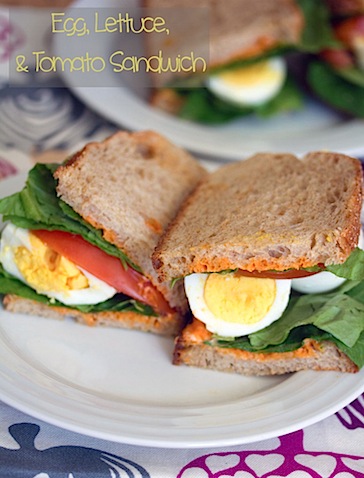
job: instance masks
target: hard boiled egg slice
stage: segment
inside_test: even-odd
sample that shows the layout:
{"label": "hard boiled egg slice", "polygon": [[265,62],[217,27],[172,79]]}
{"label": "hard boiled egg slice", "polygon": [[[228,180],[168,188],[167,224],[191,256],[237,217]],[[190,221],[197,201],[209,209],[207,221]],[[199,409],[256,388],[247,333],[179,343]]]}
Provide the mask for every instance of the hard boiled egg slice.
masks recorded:
{"label": "hard boiled egg slice", "polygon": [[275,57],[254,64],[213,74],[207,79],[207,88],[218,97],[226,101],[242,106],[256,106],[265,103],[276,95],[282,87],[286,77],[286,64],[283,58]]}
{"label": "hard boiled egg slice", "polygon": [[230,337],[243,336],[261,330],[280,318],[288,303],[291,286],[291,280],[279,280],[245,277],[236,273],[191,274],[185,278],[185,290],[193,315],[205,324],[208,330],[221,336]]}
{"label": "hard boiled egg slice", "polygon": [[2,232],[0,251],[0,261],[7,272],[32,288],[38,293],[57,300],[67,305],[96,304],[104,301],[115,295],[117,291],[104,282],[74,264],[48,247],[26,229],[21,228],[9,223]]}
{"label": "hard boiled egg slice", "polygon": [[323,293],[328,292],[335,289],[344,283],[346,280],[345,278],[339,277],[332,273],[327,271],[323,271],[313,275],[301,278],[292,279],[292,289],[303,294],[308,294]]}
{"label": "hard boiled egg slice", "polygon": [[[305,294],[325,293],[335,289],[344,283],[347,280],[332,273],[327,271],[323,271],[318,273],[311,276],[300,278],[292,279],[292,289],[298,292]],[[360,249],[364,249],[364,236],[363,231],[360,231],[358,246]]]}

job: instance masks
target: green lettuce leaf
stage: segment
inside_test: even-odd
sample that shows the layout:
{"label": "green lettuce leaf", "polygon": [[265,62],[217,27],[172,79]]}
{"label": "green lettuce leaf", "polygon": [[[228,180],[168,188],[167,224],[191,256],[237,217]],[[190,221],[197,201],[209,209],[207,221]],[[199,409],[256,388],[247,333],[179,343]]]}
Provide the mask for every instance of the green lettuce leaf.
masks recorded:
{"label": "green lettuce leaf", "polygon": [[344,344],[334,339],[336,338],[328,339],[336,344],[339,349],[340,349],[361,369],[364,365],[364,334],[363,332],[353,347],[348,347]]}
{"label": "green lettuce leaf", "polygon": [[325,103],[332,106],[338,110],[354,116],[364,118],[364,87],[354,83],[346,78],[340,76],[339,72],[335,70],[323,62],[314,61],[309,65],[307,78],[309,85],[313,92]]}
{"label": "green lettuce leaf", "polygon": [[56,182],[52,174],[59,165],[57,164],[37,164],[29,173],[25,186],[23,190],[10,196],[0,199],[0,212],[3,216],[4,221],[8,220],[17,226],[28,229],[36,229],[59,230],[81,235],[85,240],[98,247],[108,254],[118,257],[126,267],[129,265],[140,272],[140,269],[118,248],[104,239],[101,231],[93,227],[80,216],[69,206],[56,195]]}
{"label": "green lettuce leaf", "polygon": [[321,51],[322,49],[330,47],[338,47],[340,44],[335,37],[331,24],[331,16],[329,10],[323,1],[313,0],[296,0],[303,13],[305,19],[303,32],[301,38],[300,49],[312,53],[316,53]]}
{"label": "green lettuce leaf", "polygon": [[202,88],[194,88],[188,91],[179,91],[178,93],[183,97],[184,101],[182,106],[178,114],[181,118],[192,121],[209,124],[215,124],[224,123],[240,117],[243,117],[249,115],[253,112],[252,108],[246,107],[240,107],[226,102],[216,97],[206,88],[200,87]]}
{"label": "green lettuce leaf", "polygon": [[[326,266],[326,270],[340,277],[342,277],[352,281],[359,281],[364,280],[364,250],[357,247],[352,252],[345,262],[343,264],[333,265]],[[364,95],[364,89],[363,92]]]}
{"label": "green lettuce leaf", "polygon": [[295,82],[289,77],[288,77],[283,87],[278,94],[269,101],[256,108],[255,111],[256,115],[262,117],[270,117],[275,115],[281,113],[300,110],[303,106],[304,102],[304,98],[302,93],[298,88]]}
{"label": "green lettuce leaf", "polygon": [[264,329],[244,337],[233,339],[226,339],[216,336],[210,344],[221,347],[238,348],[249,351],[266,353],[274,351],[284,352],[293,350],[301,346],[305,338],[313,338],[319,341],[326,340],[332,341],[360,367],[364,366],[364,281],[348,281],[335,291],[324,294],[293,295],[286,310],[280,319]]}
{"label": "green lettuce leaf", "polygon": [[254,113],[258,116],[263,117],[269,117],[279,113],[301,109],[303,105],[303,95],[291,78],[288,77],[280,92],[274,98],[262,105],[255,107],[243,107],[221,100],[214,95],[206,88],[192,88],[189,90],[182,90],[177,92],[184,98],[184,102],[179,114],[180,117],[193,121],[204,123],[214,124],[227,122]]}
{"label": "green lettuce leaf", "polygon": [[250,335],[249,337],[253,345],[258,348],[263,349],[269,344],[274,344],[281,343],[287,338],[289,331],[296,327],[311,324],[329,333],[349,346],[353,345],[364,329],[364,281],[355,284],[350,288],[345,284],[334,292],[323,294],[310,294],[293,297],[290,301],[289,306],[279,320],[262,330]]}
{"label": "green lettuce leaf", "polygon": [[267,345],[264,349],[254,346],[248,336],[238,337],[234,339],[230,338],[215,336],[209,343],[216,346],[227,348],[239,349],[251,352],[264,353],[271,353],[275,352],[277,353],[294,351],[302,346],[304,339],[308,337],[317,339],[315,340],[322,340],[329,339],[330,335],[311,325],[307,325],[303,326],[300,326],[293,329],[288,333],[284,342],[280,343]]}
{"label": "green lettuce leaf", "polygon": [[337,74],[351,83],[359,86],[363,88],[364,88],[364,71],[356,67],[352,67],[350,68],[344,68],[338,69],[336,70]]}

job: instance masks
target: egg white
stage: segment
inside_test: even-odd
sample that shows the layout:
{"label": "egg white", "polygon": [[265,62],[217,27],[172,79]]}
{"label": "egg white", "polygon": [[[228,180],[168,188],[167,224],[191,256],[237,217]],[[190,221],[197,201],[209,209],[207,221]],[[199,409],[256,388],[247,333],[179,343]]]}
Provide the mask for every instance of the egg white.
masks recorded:
{"label": "egg white", "polygon": [[[337,276],[330,272],[326,271],[322,271],[314,275],[296,279],[292,279],[292,289],[298,292],[305,294],[311,294],[324,293],[329,292],[335,289],[344,283],[347,279]],[[358,246],[360,249],[364,249],[364,235],[362,229],[360,232]]]}
{"label": "egg white", "polygon": [[[88,278],[89,287],[82,289],[65,291],[37,290],[37,293],[43,294],[50,298],[56,299],[64,304],[69,305],[97,304],[106,300],[114,296],[118,291],[109,285],[78,266],[75,266]],[[10,274],[31,287],[32,287],[26,280],[16,264],[14,256],[14,251],[21,246],[25,247],[32,252],[33,247],[30,240],[29,233],[27,229],[20,228],[8,222],[2,233],[0,247],[0,260],[6,272]]]}
{"label": "egg white", "polygon": [[242,106],[248,106],[248,107],[261,105],[277,95],[282,87],[286,77],[286,62],[280,57],[275,57],[263,61],[266,71],[261,74],[252,75],[251,70],[249,73],[249,66],[242,67],[228,72],[229,78],[235,81],[228,81],[225,72],[213,74],[207,79],[206,86],[213,94],[222,99],[231,103]]}
{"label": "egg white", "polygon": [[276,280],[276,296],[273,304],[265,316],[258,322],[253,324],[235,323],[228,322],[214,315],[209,309],[204,298],[204,289],[208,274],[195,273],[185,277],[184,282],[186,293],[193,315],[204,323],[209,331],[224,337],[237,337],[247,335],[262,329],[266,327],[276,320],[280,318],[288,304],[291,287],[291,280]]}

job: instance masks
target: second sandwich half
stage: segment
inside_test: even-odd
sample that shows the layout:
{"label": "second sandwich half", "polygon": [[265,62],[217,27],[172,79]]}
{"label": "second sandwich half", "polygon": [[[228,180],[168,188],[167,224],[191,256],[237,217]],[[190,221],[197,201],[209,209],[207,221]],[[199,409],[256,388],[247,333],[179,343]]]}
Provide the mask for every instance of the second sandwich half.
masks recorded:
{"label": "second sandwich half", "polygon": [[341,154],[326,152],[312,152],[300,159],[290,154],[259,153],[244,161],[227,165],[212,173],[187,200],[156,250],[153,261],[163,279],[183,279],[187,295],[194,318],[177,340],[173,363],[254,375],[281,374],[305,369],[355,371],[364,366],[364,244],[360,221],[363,182],[361,165],[358,160]]}

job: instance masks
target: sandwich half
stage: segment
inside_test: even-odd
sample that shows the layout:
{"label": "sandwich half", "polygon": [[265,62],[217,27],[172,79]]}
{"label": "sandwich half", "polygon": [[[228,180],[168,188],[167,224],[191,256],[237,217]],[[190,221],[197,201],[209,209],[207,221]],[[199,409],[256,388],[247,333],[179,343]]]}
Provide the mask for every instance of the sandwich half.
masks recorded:
{"label": "sandwich half", "polygon": [[289,154],[258,154],[244,161],[226,165],[209,176],[190,197],[164,235],[153,256],[155,268],[163,280],[183,281],[194,319],[176,340],[174,363],[251,375],[281,374],[306,369],[354,372],[364,365],[364,254],[360,220],[363,192],[361,161],[341,154],[314,151],[301,159]]}
{"label": "sandwich half", "polygon": [[159,281],[152,265],[152,253],[161,235],[183,202],[205,175],[205,171],[193,157],[158,134],[150,131],[131,133],[119,132],[103,141],[90,143],[63,164],[38,164],[30,171],[24,190],[0,201],[0,211],[6,224],[2,232],[0,255],[0,291],[5,309],[13,312],[59,318],[68,316],[90,325],[98,324],[135,329],[166,335],[175,335],[184,324],[187,306],[183,288],[172,289],[169,283]]}
{"label": "sandwich half", "polygon": [[[152,105],[167,112],[188,120],[210,124],[226,122],[252,114],[264,118],[301,109],[305,98],[305,88],[302,88],[302,66],[306,64],[306,54],[317,52],[333,44],[333,35],[330,27],[328,6],[322,1],[312,0],[260,0],[230,0],[223,2],[216,0],[207,0],[198,4],[206,9],[204,25],[208,23],[209,34],[207,39],[201,40],[199,36],[195,41],[197,51],[202,42],[208,43],[208,70],[202,74],[198,71],[182,76],[175,75],[163,88],[155,88],[150,99]],[[180,16],[180,23],[185,22],[184,17],[194,18],[194,9],[197,5],[193,0],[145,0],[144,4],[150,9],[162,12],[168,10]],[[194,30],[185,35],[185,41],[192,41]],[[153,52],[158,49],[149,43],[149,47]],[[196,26],[189,29],[200,31]],[[163,44],[161,48],[165,51],[167,47]]]}
{"label": "sandwich half", "polygon": [[[169,11],[175,9],[177,15],[193,18],[195,7],[205,7],[206,14],[203,20],[208,23],[208,38],[201,40],[207,43],[208,51],[208,72],[201,75],[198,71],[180,78],[177,74],[164,88],[156,88],[151,97],[151,105],[189,120],[205,123],[221,123],[253,113],[266,116],[280,112],[300,108],[302,104],[301,94],[288,73],[284,55],[289,48],[299,43],[304,25],[304,17],[301,10],[294,0],[264,0],[257,2],[250,0],[230,0],[223,2],[215,0],[206,0],[198,5],[192,0],[145,0],[144,4],[150,9],[163,12],[163,7],[168,7]],[[190,40],[194,32],[189,32],[185,40]],[[195,51],[200,46],[197,39]]]}

